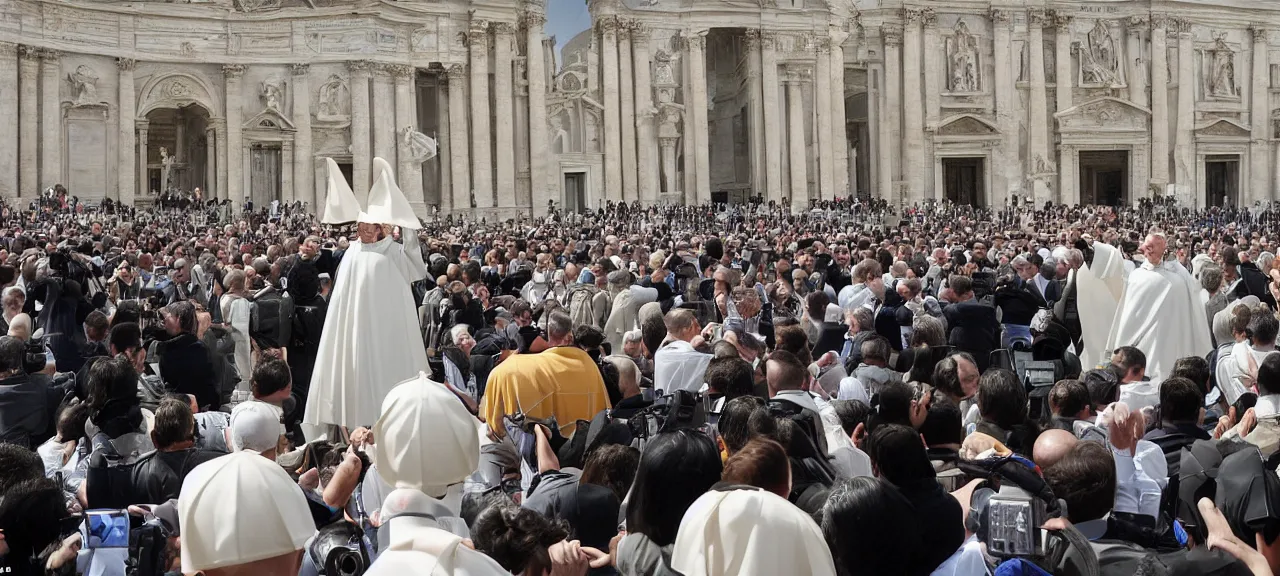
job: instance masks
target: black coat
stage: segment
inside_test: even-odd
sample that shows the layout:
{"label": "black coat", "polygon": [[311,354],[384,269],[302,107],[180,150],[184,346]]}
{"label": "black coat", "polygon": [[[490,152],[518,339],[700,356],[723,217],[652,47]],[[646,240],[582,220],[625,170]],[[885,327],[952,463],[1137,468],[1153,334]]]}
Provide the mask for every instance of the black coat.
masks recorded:
{"label": "black coat", "polygon": [[290,367],[293,385],[293,394],[298,397],[301,405],[305,406],[310,382],[317,357],[320,339],[327,313],[327,301],[317,296],[310,301],[296,302],[293,309],[291,339],[288,348],[288,363]]}
{"label": "black coat", "polygon": [[[849,327],[844,324],[835,322],[823,322],[821,326],[821,330],[812,348],[812,356],[815,360],[827,352],[833,351],[838,354],[842,351],[845,340],[844,335],[849,332]],[[857,354],[860,356],[860,347]]]}
{"label": "black coat", "polygon": [[1012,283],[1002,285],[996,289],[994,297],[995,307],[1002,310],[1002,323],[1024,326],[1029,326],[1036,313],[1042,308],[1048,307],[1046,301],[1036,288],[1029,282],[1016,279]]}
{"label": "black coat", "polygon": [[1269,280],[1253,262],[1239,264],[1240,280],[1235,286],[1234,295],[1236,299],[1249,295],[1255,296],[1272,308],[1276,308],[1276,302],[1268,289]]}
{"label": "black coat", "polygon": [[206,345],[190,333],[183,333],[159,344],[158,351],[161,377],[170,391],[177,393],[194,395],[200,407],[218,407],[220,403],[220,394],[215,381],[214,371]]}
{"label": "black coat", "polygon": [[947,322],[948,330],[948,344],[959,350],[973,355],[980,371],[985,371],[990,364],[990,353],[999,348],[1000,325],[996,317],[996,308],[971,300],[950,305],[943,310]]}
{"label": "black coat", "polygon": [[21,374],[0,381],[0,442],[14,444],[33,450],[54,434],[54,414],[63,398],[64,393],[62,389],[51,386],[47,378],[35,378]]}

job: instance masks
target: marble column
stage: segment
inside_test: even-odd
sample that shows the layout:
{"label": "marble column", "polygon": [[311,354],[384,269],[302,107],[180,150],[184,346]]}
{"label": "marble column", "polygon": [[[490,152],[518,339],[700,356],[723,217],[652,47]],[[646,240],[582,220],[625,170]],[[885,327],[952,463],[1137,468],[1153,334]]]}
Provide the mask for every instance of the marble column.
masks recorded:
{"label": "marble column", "polygon": [[833,116],[831,128],[835,150],[835,183],[836,195],[842,198],[853,195],[848,176],[849,156],[849,147],[846,129],[847,120],[845,106],[845,62],[844,43],[850,35],[838,28],[832,28],[831,71],[831,105]]}
{"label": "marble column", "polygon": [[901,115],[902,67],[901,52],[904,34],[902,25],[886,24],[880,29],[885,45],[884,49],[885,73],[884,107],[881,121],[887,125],[887,131],[881,140],[883,153],[880,176],[882,198],[886,198],[892,204],[902,204],[907,201],[898,188],[898,170],[904,149],[902,136]]}
{"label": "marble column", "polygon": [[494,34],[494,64],[495,124],[494,129],[497,144],[495,148],[496,177],[495,184],[497,206],[504,208],[516,208],[515,155],[515,137],[512,46],[514,40],[515,26],[508,22],[497,22],[493,24]]}
{"label": "marble column", "polygon": [[[234,206],[241,205],[249,191],[244,189],[244,179],[243,174],[244,158],[241,131],[243,122],[241,105],[243,92],[241,88],[242,76],[248,66],[237,64],[227,64],[222,67],[225,81],[226,135],[224,146],[226,153],[227,175],[227,185],[223,190]],[[353,88],[353,118],[355,109],[355,92]],[[367,180],[361,192],[367,193]]]}
{"label": "marble column", "polygon": [[802,65],[788,65],[785,80],[787,92],[789,160],[789,169],[791,184],[790,192],[792,212],[800,212],[808,209],[809,201],[806,165],[807,161],[805,119],[803,96],[804,85],[811,77],[812,71]]}
{"label": "marble column", "polygon": [[[888,128],[886,123],[882,121],[885,106],[883,85],[884,81],[884,68],[882,63],[867,63],[867,126],[866,135],[868,146],[860,149],[875,152],[867,158],[867,195],[872,198],[886,198],[888,194],[880,179],[882,165],[887,166],[889,161],[889,152],[881,144],[887,136]],[[856,155],[854,165],[856,166]]]}
{"label": "marble column", "polygon": [[[1271,181],[1273,190],[1280,190],[1280,140],[1273,139],[1271,144],[1273,149],[1272,170],[1272,179]],[[1268,128],[1270,134],[1271,127]]]}
{"label": "marble column", "polygon": [[926,169],[923,136],[924,131],[921,77],[921,11],[908,9],[903,11],[904,29],[902,53],[903,97],[903,139],[904,179],[907,185],[905,199],[909,204],[924,199],[924,174]]}
{"label": "marble column", "polygon": [[946,53],[939,36],[936,13],[933,9],[927,8],[921,11],[921,20],[924,27],[923,48],[923,76],[924,112],[921,155],[923,160],[921,198],[939,198],[943,196],[943,183],[934,181],[933,165],[935,157],[933,135],[940,120],[941,96],[943,89],[940,80],[946,79],[943,65]]}
{"label": "marble column", "polygon": [[[1168,81],[1166,31],[1168,20],[1164,15],[1154,15],[1151,20],[1151,112],[1151,184],[1161,188],[1169,182],[1170,143],[1169,136]],[[1150,194],[1144,190],[1130,190],[1132,199],[1145,198]]]}
{"label": "marble column", "polygon": [[[451,141],[449,89],[448,77],[446,71],[440,70],[435,73],[436,83],[436,108],[438,152],[436,159],[430,161],[437,162],[437,171],[438,179],[434,182],[428,182],[427,186],[437,186],[436,193],[426,201],[434,200],[436,208],[440,213],[447,213],[453,209],[452,161],[453,155]],[[428,215],[434,217],[435,213]]]}
{"label": "marble column", "polygon": [[[371,131],[369,85],[371,74],[369,61],[349,61],[348,65],[350,77],[351,113],[351,149],[353,169],[352,187],[357,198],[365,198],[372,183],[371,170],[372,166]],[[236,143],[229,144],[234,148]]]}
{"label": "marble column", "polygon": [[[118,70],[118,86],[117,127],[118,133],[117,150],[117,181],[116,200],[127,205],[133,205],[137,174],[133,168],[136,164],[135,157],[136,148],[135,123],[136,101],[134,81],[135,60],[127,58],[117,58],[116,62]],[[212,147],[205,162],[212,166]]]}
{"label": "marble column", "polygon": [[665,188],[669,193],[673,193],[677,190],[676,185],[676,164],[675,147],[679,139],[678,137],[658,137]]}
{"label": "marble column", "polygon": [[746,53],[748,97],[747,96],[750,132],[749,137],[750,143],[749,150],[751,165],[751,195],[767,196],[764,144],[764,106],[763,97],[764,89],[761,76],[760,29],[748,28],[744,30],[743,40]]}
{"label": "marble column", "polygon": [[7,123],[7,128],[0,132],[0,198],[17,198],[19,194],[19,130],[12,128],[19,117],[19,70],[17,45],[6,42],[0,42],[0,117]]}
{"label": "marble column", "polygon": [[18,170],[19,180],[18,199],[34,197],[40,193],[40,185],[38,176],[39,126],[39,49],[22,44],[19,48],[19,94],[17,115],[19,156]]}
{"label": "marble column", "polygon": [[[227,161],[229,153],[228,138],[225,118],[213,120],[216,148],[217,184],[215,188],[216,198],[220,200],[228,198],[229,179]],[[140,195],[147,194],[146,154],[146,148],[142,132],[139,132],[139,148],[140,152],[139,163],[141,167],[139,187]],[[145,129],[146,121],[141,119],[137,124]]]}
{"label": "marble column", "polygon": [[292,64],[291,71],[293,83],[291,92],[292,102],[292,117],[296,130],[294,137],[294,162],[292,167],[282,167],[293,171],[294,197],[310,206],[313,210],[318,209],[315,182],[316,166],[313,151],[310,104],[311,94],[309,83],[309,64]]}
{"label": "marble column", "polygon": [[1141,32],[1149,26],[1146,16],[1136,15],[1128,17],[1126,62],[1128,67],[1128,96],[1130,101],[1140,106],[1147,107],[1147,96],[1145,88],[1146,71],[1143,65],[1142,50],[1143,44]]}
{"label": "marble column", "polygon": [[1268,166],[1270,139],[1269,125],[1270,121],[1269,66],[1267,29],[1259,27],[1254,27],[1249,29],[1253,39],[1250,110],[1251,123],[1250,162],[1250,197],[1255,200],[1268,201],[1274,199],[1274,191],[1269,189],[1270,170]]}
{"label": "marble column", "polygon": [[631,50],[635,83],[635,105],[636,113],[638,189],[637,194],[643,204],[650,205],[657,203],[659,187],[657,180],[659,172],[659,155],[655,153],[655,135],[654,131],[655,111],[652,99],[649,44],[651,31],[644,24],[636,23],[631,28]]}
{"label": "marble column", "polygon": [[835,195],[834,160],[834,149],[831,126],[833,122],[832,112],[830,80],[832,74],[830,66],[831,38],[820,34],[815,40],[816,62],[816,70],[814,74],[814,101],[813,105],[816,110],[815,138],[818,151],[818,172],[817,176],[818,198],[825,200],[833,199]]}
{"label": "marble column", "polygon": [[472,20],[468,33],[468,39],[470,54],[470,91],[469,96],[471,107],[472,165],[471,192],[474,196],[474,205],[479,208],[493,208],[495,201],[491,140],[488,58],[489,39],[488,34],[489,23],[484,20]]}
{"label": "marble column", "polygon": [[631,31],[634,23],[629,21],[620,22],[617,35],[620,84],[621,171],[622,199],[627,202],[638,200],[638,189],[637,178],[638,164],[636,134],[636,117]]}
{"label": "marble column", "polygon": [[62,54],[56,50],[44,49],[41,52],[41,119],[40,136],[41,148],[40,175],[41,181],[40,190],[62,183],[62,138],[60,89],[62,80],[60,59]]}
{"label": "marble column", "polygon": [[1031,10],[1028,14],[1028,32],[1030,76],[1030,98],[1029,140],[1028,169],[1033,174],[1032,193],[1037,205],[1042,205],[1047,201],[1056,201],[1049,186],[1050,175],[1054,169],[1049,150],[1046,77],[1045,73],[1043,27],[1049,23],[1043,10]]}
{"label": "marble column", "polygon": [[[692,32],[686,37],[688,52],[689,79],[692,84],[692,100],[687,107],[693,123],[694,166],[695,190],[696,194],[691,197],[699,204],[709,203],[711,199],[710,181],[708,121],[708,102],[705,52],[706,30]],[[686,191],[686,198],[690,197]]]}
{"label": "marble column", "polygon": [[1002,203],[1010,192],[1027,193],[1022,188],[1024,182],[1022,176],[1023,172],[1019,158],[1018,131],[1018,120],[1013,113],[1017,101],[1014,82],[1013,53],[1011,35],[1011,14],[1008,10],[994,9],[989,13],[993,30],[995,103],[997,124],[1003,136],[999,151],[996,155],[992,175],[992,188],[988,193],[987,206],[993,206]]}
{"label": "marble column", "polygon": [[[1184,205],[1193,205],[1198,196],[1196,180],[1196,149],[1194,138],[1195,77],[1193,63],[1193,42],[1190,20],[1177,19],[1178,91],[1175,126],[1176,130],[1176,145],[1174,153],[1174,161],[1176,181],[1179,185],[1179,194]],[[1264,72],[1260,79],[1267,79],[1270,75]]]}
{"label": "marble column", "polygon": [[526,51],[528,66],[527,73],[529,85],[529,122],[531,193],[532,211],[535,216],[544,216],[547,212],[548,201],[554,197],[552,192],[559,188],[553,180],[551,166],[552,155],[542,153],[550,148],[546,110],[547,75],[543,49],[543,26],[546,20],[544,13],[534,11],[526,12]]}
{"label": "marble column", "polygon": [[[217,176],[216,165],[217,167],[217,156],[215,152],[217,148],[214,128],[208,127],[205,132],[206,152],[204,192],[203,198],[206,200],[216,198]],[[313,189],[311,195],[314,196],[314,191]],[[129,196],[132,197],[132,191]],[[314,201],[312,205],[314,208]]]}
{"label": "marble column", "polygon": [[135,155],[138,177],[136,197],[148,198],[150,194],[150,190],[148,168],[148,131],[149,122],[144,119],[136,122],[136,131],[137,135],[136,142],[137,151]]}
{"label": "marble column", "polygon": [[[297,199],[295,192],[292,168],[295,159],[294,148],[294,143],[289,140],[283,140],[281,144],[280,183],[279,200],[283,203],[292,203]],[[267,198],[268,205],[272,198]]]}
{"label": "marble column", "polygon": [[[394,92],[389,65],[375,63],[372,67],[373,88],[370,103],[370,112],[373,130],[373,156],[385,159],[392,167],[397,165],[395,145],[395,113]],[[370,185],[377,178],[378,174],[372,174]]]}
{"label": "marble column", "polygon": [[601,32],[601,43],[600,56],[602,60],[604,135],[604,193],[599,201],[607,200],[616,202],[622,200],[621,130],[620,97],[618,58],[618,41],[617,37],[618,21],[615,16],[605,16],[598,22]]}
{"label": "marble column", "polygon": [[450,175],[452,188],[451,205],[455,212],[462,213],[473,207],[470,182],[469,135],[467,112],[466,84],[468,80],[467,65],[454,63],[447,67],[448,98],[449,112]]}
{"label": "marble column", "polygon": [[783,136],[781,114],[776,47],[778,39],[775,33],[762,30],[760,39],[761,53],[761,75],[763,91],[762,100],[763,106],[765,185],[767,199],[781,203],[786,187],[781,180],[781,160]]}
{"label": "marble column", "polygon": [[393,133],[397,147],[397,182],[417,215],[421,216],[426,214],[426,204],[424,195],[421,162],[412,159],[405,143],[405,135],[409,129],[417,130],[415,91],[417,71],[415,67],[406,65],[398,65],[389,67],[394,84],[395,100],[395,129]]}
{"label": "marble column", "polygon": [[[1070,29],[1073,17],[1059,12],[1053,15],[1053,22],[1055,30],[1055,111],[1060,112],[1072,107],[1072,92],[1074,84],[1074,79],[1072,73],[1072,61]],[[1059,194],[1063,199],[1068,191],[1060,187]],[[1134,52],[1129,52],[1131,61],[1135,59]],[[1130,74],[1130,86],[1134,83]]]}

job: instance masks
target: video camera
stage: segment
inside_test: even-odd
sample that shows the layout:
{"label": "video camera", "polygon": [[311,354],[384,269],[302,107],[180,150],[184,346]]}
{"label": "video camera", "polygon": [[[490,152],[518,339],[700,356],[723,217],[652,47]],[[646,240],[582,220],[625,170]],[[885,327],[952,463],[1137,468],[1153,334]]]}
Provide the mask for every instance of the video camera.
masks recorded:
{"label": "video camera", "polygon": [[968,516],[965,520],[966,528],[971,531],[986,545],[989,554],[1001,560],[1016,557],[1044,559],[1046,549],[1045,535],[1041,528],[1046,520],[1062,515],[1062,506],[1036,468],[1034,463],[1021,456],[1013,454],[977,460],[961,460],[958,465],[967,475],[985,480],[972,494]]}

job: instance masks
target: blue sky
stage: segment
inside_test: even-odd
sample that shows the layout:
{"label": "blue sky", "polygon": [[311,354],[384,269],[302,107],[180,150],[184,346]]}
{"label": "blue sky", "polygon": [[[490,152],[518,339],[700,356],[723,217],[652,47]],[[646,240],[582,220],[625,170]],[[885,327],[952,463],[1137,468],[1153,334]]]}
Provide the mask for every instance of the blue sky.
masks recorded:
{"label": "blue sky", "polygon": [[570,40],[579,33],[591,27],[591,21],[585,0],[547,0],[547,22],[543,32],[549,36],[555,35],[557,43],[556,48],[558,65],[564,61],[560,56],[560,49]]}

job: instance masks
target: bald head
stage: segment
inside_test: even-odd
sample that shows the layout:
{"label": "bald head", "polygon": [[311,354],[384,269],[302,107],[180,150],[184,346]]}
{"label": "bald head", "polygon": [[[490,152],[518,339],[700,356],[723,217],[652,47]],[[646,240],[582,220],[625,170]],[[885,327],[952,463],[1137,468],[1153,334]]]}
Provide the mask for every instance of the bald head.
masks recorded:
{"label": "bald head", "polygon": [[1046,470],[1061,460],[1080,441],[1070,432],[1058,429],[1051,429],[1043,432],[1035,442],[1033,450],[1033,460],[1042,470]]}

